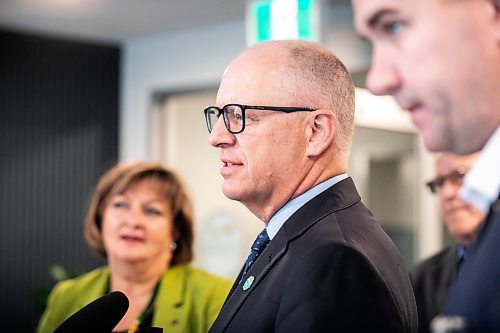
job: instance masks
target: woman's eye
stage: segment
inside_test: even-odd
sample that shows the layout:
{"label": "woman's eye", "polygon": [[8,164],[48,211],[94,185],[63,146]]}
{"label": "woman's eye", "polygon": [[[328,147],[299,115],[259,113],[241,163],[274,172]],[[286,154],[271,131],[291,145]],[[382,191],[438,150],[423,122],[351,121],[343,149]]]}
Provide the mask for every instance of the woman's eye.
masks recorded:
{"label": "woman's eye", "polygon": [[112,206],[115,208],[123,208],[127,206],[127,204],[125,202],[121,201],[116,201],[112,203]]}
{"label": "woman's eye", "polygon": [[161,216],[162,214],[163,213],[159,210],[154,208],[148,208],[147,207],[146,212],[148,215],[157,216]]}

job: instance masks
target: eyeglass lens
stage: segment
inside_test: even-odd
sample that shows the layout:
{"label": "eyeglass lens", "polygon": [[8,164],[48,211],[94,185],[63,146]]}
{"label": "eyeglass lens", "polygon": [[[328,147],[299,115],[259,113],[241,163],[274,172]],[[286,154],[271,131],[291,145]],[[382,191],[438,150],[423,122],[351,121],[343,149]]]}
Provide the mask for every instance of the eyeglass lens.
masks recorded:
{"label": "eyeglass lens", "polygon": [[226,118],[226,126],[228,130],[232,133],[236,133],[241,131],[244,125],[243,112],[243,110],[238,106],[234,105],[224,106],[224,114]]}
{"label": "eyeglass lens", "polygon": [[444,185],[446,181],[450,181],[452,184],[457,185],[461,185],[465,174],[464,170],[460,169],[459,169],[446,176],[443,176],[439,177],[428,183],[428,185],[432,192],[435,193],[441,189]]}
{"label": "eyeglass lens", "polygon": [[244,120],[243,111],[240,106],[234,105],[226,105],[221,112],[219,109],[213,107],[206,110],[207,124],[210,132],[211,132],[221,114],[222,113],[225,125],[228,131],[232,133],[238,133],[242,131],[244,124]]}
{"label": "eyeglass lens", "polygon": [[215,108],[207,108],[206,110],[205,108],[205,113],[208,130],[210,132],[211,132],[220,114],[219,115],[219,110]]}

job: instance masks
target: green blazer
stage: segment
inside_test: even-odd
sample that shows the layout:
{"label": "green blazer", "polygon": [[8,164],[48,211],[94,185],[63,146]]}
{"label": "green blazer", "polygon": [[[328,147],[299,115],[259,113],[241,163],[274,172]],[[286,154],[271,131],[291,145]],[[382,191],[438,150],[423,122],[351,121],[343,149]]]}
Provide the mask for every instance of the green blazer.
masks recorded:
{"label": "green blazer", "polygon": [[[228,281],[188,265],[176,265],[168,269],[163,276],[157,298],[155,311],[153,315],[152,326],[163,328],[167,333],[195,332],[206,333],[216,318],[222,306],[231,285]],[[47,308],[42,316],[37,329],[37,333],[52,333],[62,322],[84,306],[103,295],[107,289],[109,278],[109,268],[101,267],[76,278],[60,282],[54,287],[49,296]]]}

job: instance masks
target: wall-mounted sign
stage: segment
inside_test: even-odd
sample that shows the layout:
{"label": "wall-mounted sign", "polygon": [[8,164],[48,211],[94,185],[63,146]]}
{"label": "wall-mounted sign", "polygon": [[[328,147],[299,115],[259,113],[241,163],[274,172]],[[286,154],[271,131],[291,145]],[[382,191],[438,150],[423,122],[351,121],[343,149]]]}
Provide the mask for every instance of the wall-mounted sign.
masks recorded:
{"label": "wall-mounted sign", "polygon": [[319,41],[319,29],[320,31],[317,3],[315,0],[250,0],[247,4],[247,41],[249,45],[270,40],[295,39],[302,39],[315,41]]}

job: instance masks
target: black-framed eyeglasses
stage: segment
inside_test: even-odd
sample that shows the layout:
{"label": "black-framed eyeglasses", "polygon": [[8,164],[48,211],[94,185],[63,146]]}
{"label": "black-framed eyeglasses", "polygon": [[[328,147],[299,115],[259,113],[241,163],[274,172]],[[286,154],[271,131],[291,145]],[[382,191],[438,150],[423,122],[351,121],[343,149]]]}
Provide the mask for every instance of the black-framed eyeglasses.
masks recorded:
{"label": "black-framed eyeglasses", "polygon": [[245,112],[247,109],[262,110],[276,111],[288,113],[303,111],[315,111],[315,109],[300,107],[285,107],[263,106],[255,106],[236,104],[228,104],[221,108],[214,106],[207,107],[204,111],[207,126],[209,133],[211,132],[221,114],[222,114],[225,126],[228,131],[233,134],[241,133],[245,128]]}
{"label": "black-framed eyeglasses", "polygon": [[447,175],[438,177],[426,183],[426,184],[432,193],[436,193],[441,190],[444,185],[446,181],[450,181],[453,184],[457,186],[461,186],[463,182],[463,179],[467,171],[463,168],[458,168],[458,169]]}

